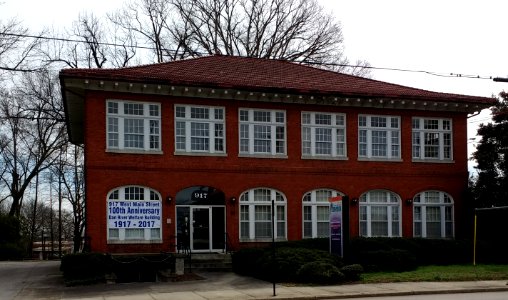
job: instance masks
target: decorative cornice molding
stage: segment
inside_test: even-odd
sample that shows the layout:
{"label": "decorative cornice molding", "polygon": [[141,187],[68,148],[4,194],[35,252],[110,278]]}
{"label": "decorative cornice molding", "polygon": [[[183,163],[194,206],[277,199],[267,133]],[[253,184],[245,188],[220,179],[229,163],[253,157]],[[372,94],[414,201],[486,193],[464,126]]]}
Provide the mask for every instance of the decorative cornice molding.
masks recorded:
{"label": "decorative cornice molding", "polygon": [[442,111],[474,113],[489,107],[489,104],[475,103],[468,103],[456,101],[435,101],[431,99],[421,99],[370,97],[366,96],[350,97],[319,92],[313,93],[283,93],[276,91],[246,90],[206,87],[137,83],[129,82],[66,78],[64,87],[68,90],[74,90],[75,94],[84,94],[84,90],[160,95],[179,97],[222,99],[240,101],[245,101],[315,105],[323,105],[341,107],[354,107],[384,109],[399,109],[433,111]]}

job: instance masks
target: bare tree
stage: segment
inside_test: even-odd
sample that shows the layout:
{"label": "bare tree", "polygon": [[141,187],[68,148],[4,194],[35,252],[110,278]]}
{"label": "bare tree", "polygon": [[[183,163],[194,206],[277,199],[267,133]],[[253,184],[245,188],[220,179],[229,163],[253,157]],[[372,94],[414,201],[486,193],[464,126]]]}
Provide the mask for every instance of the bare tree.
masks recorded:
{"label": "bare tree", "polygon": [[[28,36],[28,29],[22,26],[20,21],[15,19],[11,19],[4,22],[0,21],[0,71],[17,71],[30,72],[38,69],[38,64],[33,64],[34,59],[36,59],[34,50],[40,45],[40,39]],[[0,73],[0,79],[2,79],[2,73]]]}
{"label": "bare tree", "polygon": [[137,39],[148,44],[151,51],[154,56],[156,62],[160,63],[169,60],[165,57],[171,53],[174,45],[170,39],[168,33],[166,23],[171,17],[171,7],[169,1],[159,0],[139,0],[136,2],[130,2],[120,11],[108,15],[110,21],[128,32]]}
{"label": "bare tree", "polygon": [[[72,38],[59,38],[48,41],[40,52],[45,61],[52,64],[58,63],[65,67],[76,68],[103,68],[107,66],[118,67],[124,67],[129,65],[135,58],[137,51],[137,41],[132,37],[132,32],[128,32],[116,25],[111,23],[105,24],[92,13],[82,13],[74,23],[70,32],[66,32],[65,36]],[[59,32],[53,32],[53,36],[60,36]]]}
{"label": "bare tree", "polygon": [[128,4],[124,9],[108,16],[112,22],[150,45],[156,62],[161,62],[205,55],[221,54],[287,60],[365,76],[369,74],[368,65],[365,61],[358,61],[352,66],[344,53],[344,43],[341,25],[314,0],[174,0],[170,1],[158,0],[137,0]]}
{"label": "bare tree", "polygon": [[72,235],[74,244],[73,248],[75,252],[79,251],[82,247],[82,241],[85,225],[85,208],[84,185],[84,164],[83,160],[84,150],[81,146],[74,145],[74,146],[66,148],[57,167],[62,185],[62,200],[65,198],[72,207]]}
{"label": "bare tree", "polygon": [[24,195],[30,183],[38,173],[50,166],[56,158],[55,154],[60,147],[66,143],[61,104],[57,80],[48,71],[25,74],[19,87],[14,89],[9,93],[4,93],[0,101],[0,123],[2,134],[0,144],[4,145],[0,157],[2,168],[0,180],[8,190],[7,198],[11,200],[9,215],[19,217]]}

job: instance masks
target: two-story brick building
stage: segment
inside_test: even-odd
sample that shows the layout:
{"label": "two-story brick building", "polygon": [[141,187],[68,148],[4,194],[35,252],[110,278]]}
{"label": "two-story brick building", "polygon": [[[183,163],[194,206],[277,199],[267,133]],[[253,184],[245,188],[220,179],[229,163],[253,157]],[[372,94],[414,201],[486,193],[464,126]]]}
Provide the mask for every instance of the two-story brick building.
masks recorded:
{"label": "two-story brick building", "polygon": [[92,251],[145,253],[171,251],[187,237],[191,249],[196,252],[222,250],[226,245],[234,249],[272,240],[271,200],[275,200],[274,212],[275,236],[277,240],[294,240],[328,235],[329,197],[348,194],[350,203],[350,236],[367,236],[451,238],[461,233],[464,192],[468,183],[467,156],[467,115],[493,105],[494,100],[489,98],[432,92],[324,70],[283,61],[225,56],[210,56],[201,58],[120,69],[66,69],[59,73],[71,142],[85,145],[86,195],[86,233]]}

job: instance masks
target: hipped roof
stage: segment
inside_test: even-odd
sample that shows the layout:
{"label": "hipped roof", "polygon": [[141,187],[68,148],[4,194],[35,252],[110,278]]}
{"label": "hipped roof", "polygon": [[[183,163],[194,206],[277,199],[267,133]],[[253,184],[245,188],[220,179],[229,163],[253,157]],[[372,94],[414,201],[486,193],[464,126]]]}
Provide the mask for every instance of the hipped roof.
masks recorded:
{"label": "hipped roof", "polygon": [[[213,96],[209,93],[200,95],[209,98],[221,98],[230,91],[229,96],[247,94],[255,97],[260,101],[286,102],[290,99],[312,99],[312,103],[330,105],[330,98],[334,99],[337,105],[352,105],[349,99],[356,99],[357,103],[367,100],[371,103],[395,103],[406,107],[389,106],[393,108],[426,109],[431,101],[437,110],[452,110],[454,106],[467,112],[478,111],[494,104],[495,98],[482,97],[429,91],[336,72],[281,60],[277,60],[217,55],[156,64],[114,69],[65,69],[59,72],[71,139],[77,142],[82,141],[82,127],[82,113],[84,90],[124,91],[138,93],[163,93],[185,96],[185,92],[194,91],[187,96],[201,97],[198,92],[208,89],[213,89]],[[220,94],[214,91],[221,90]],[[239,98],[246,100],[245,96]],[[344,99],[349,100],[345,104]]]}

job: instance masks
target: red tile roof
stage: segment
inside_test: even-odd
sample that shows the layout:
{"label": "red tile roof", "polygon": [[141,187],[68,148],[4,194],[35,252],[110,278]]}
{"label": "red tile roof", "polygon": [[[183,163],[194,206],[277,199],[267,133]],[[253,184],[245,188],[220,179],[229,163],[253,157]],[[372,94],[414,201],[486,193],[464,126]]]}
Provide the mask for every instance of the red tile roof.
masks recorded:
{"label": "red tile roof", "polygon": [[210,56],[157,64],[115,69],[63,69],[60,74],[62,78],[66,77],[165,84],[253,90],[270,92],[328,94],[347,97],[367,97],[398,98],[422,100],[467,102],[486,104],[493,104],[494,98],[472,96],[428,91],[330,71],[280,60],[275,60],[228,56]]}

